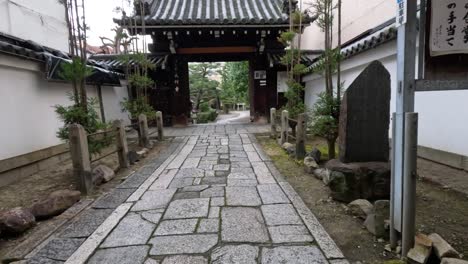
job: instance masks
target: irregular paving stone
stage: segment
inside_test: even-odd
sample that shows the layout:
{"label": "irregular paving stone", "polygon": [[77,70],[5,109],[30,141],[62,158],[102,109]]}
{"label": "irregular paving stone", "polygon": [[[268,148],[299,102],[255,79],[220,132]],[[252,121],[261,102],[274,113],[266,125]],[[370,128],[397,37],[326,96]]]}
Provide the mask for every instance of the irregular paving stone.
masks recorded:
{"label": "irregular paving stone", "polygon": [[266,222],[269,226],[282,225],[298,225],[302,224],[302,223],[294,207],[290,204],[280,204],[276,205],[265,205],[261,206],[261,209]]}
{"label": "irregular paving stone", "polygon": [[228,178],[227,183],[228,186],[236,187],[248,187],[257,186],[257,180],[253,179],[236,179]]}
{"label": "irregular paving stone", "polygon": [[40,249],[36,255],[38,257],[43,257],[52,259],[65,261],[78,249],[85,239],[75,238],[56,238],[47,243],[44,247]]}
{"label": "irregular paving stone", "polygon": [[200,233],[217,233],[219,230],[219,218],[212,218],[208,219],[201,219],[198,228],[197,232]]}
{"label": "irregular paving stone", "polygon": [[255,152],[246,152],[249,160],[251,162],[260,162],[262,161],[259,155]]}
{"label": "irregular paving stone", "polygon": [[236,264],[240,263],[245,264],[256,264],[259,253],[259,248],[254,246],[248,245],[232,245],[219,247],[214,249],[211,255],[211,260],[213,264]]}
{"label": "irregular paving stone", "polygon": [[202,198],[219,197],[224,197],[224,189],[223,187],[215,186],[216,187],[212,187],[205,190],[200,193],[200,197]]}
{"label": "irregular paving stone", "polygon": [[162,263],[163,264],[207,264],[208,262],[206,258],[202,256],[197,256],[181,255],[178,255],[174,256],[166,257]]}
{"label": "irregular paving stone", "polygon": [[225,177],[229,175],[229,171],[215,171],[215,177]]}
{"label": "irregular paving stone", "polygon": [[259,196],[255,187],[226,187],[226,197],[227,205],[230,206],[257,206],[261,205],[261,201]]}
{"label": "irregular paving stone", "polygon": [[269,239],[268,233],[260,210],[255,208],[243,207],[223,207],[221,214],[221,233],[222,241],[227,242],[249,242],[258,243],[267,242]]}
{"label": "irregular paving stone", "polygon": [[188,199],[200,198],[200,192],[182,192],[180,193],[176,193],[174,196],[173,200]]}
{"label": "irregular paving stone", "polygon": [[81,194],[79,191],[65,190],[58,190],[60,191],[55,191],[50,194],[47,198],[43,200],[33,204],[31,208],[31,212],[36,219],[44,219],[59,215],[65,211],[76,203],[80,200]]}
{"label": "irregular paving stone", "polygon": [[232,161],[231,163],[231,167],[232,169],[239,168],[251,168],[251,163],[247,161],[238,161],[236,162]]}
{"label": "irregular paving stone", "polygon": [[212,206],[224,206],[225,204],[225,202],[224,197],[215,197],[211,198],[210,206],[211,205]]}
{"label": "irregular paving stone", "polygon": [[154,234],[156,236],[160,235],[162,236],[166,235],[187,234],[194,233],[197,225],[198,221],[197,219],[183,219],[179,220],[166,220],[161,222],[156,230]]}
{"label": "irregular paving stone", "polygon": [[260,184],[272,184],[276,183],[276,182],[274,178],[268,168],[265,164],[264,162],[252,162],[252,166],[256,175],[257,175],[257,179]]}
{"label": "irregular paving stone", "polygon": [[226,177],[222,177],[218,176],[219,177],[204,177],[201,181],[202,184],[210,185],[217,184],[225,184],[227,183],[227,179]]}
{"label": "irregular paving stone", "polygon": [[183,164],[182,167],[183,169],[188,168],[196,168],[198,165],[200,161],[200,158],[198,157],[196,158],[187,158]]}
{"label": "irregular paving stone", "polygon": [[302,225],[295,226],[291,225],[285,226],[273,226],[268,228],[272,239],[273,243],[283,243],[304,242],[310,242],[314,240],[306,228]]}
{"label": "irregular paving stone", "polygon": [[114,209],[116,208],[127,200],[131,194],[136,190],[134,189],[115,189],[109,193],[104,196],[100,198],[93,204],[93,208],[102,209]]}
{"label": "irregular paving stone", "polygon": [[159,190],[149,191],[145,192],[139,201],[135,203],[131,210],[134,211],[141,211],[152,210],[156,209],[165,208],[167,205],[171,200],[175,193],[176,193],[177,189],[166,189],[164,190]]}
{"label": "irregular paving stone", "polygon": [[269,248],[264,248],[262,251],[261,264],[281,264],[285,263],[306,264],[314,263],[315,264],[324,264],[328,263],[320,250],[315,246],[279,246],[281,247]]}
{"label": "irregular paving stone", "polygon": [[169,188],[183,188],[189,186],[190,186],[193,184],[194,178],[174,178],[171,183],[170,182]]}
{"label": "irregular paving stone", "polygon": [[124,182],[120,184],[117,188],[122,189],[136,189],[140,187],[147,179],[151,174],[147,175],[140,173],[137,172],[127,178]]}
{"label": "irregular paving stone", "polygon": [[215,165],[213,168],[213,170],[218,171],[229,171],[230,169],[230,165],[228,164],[217,164],[219,165]]}
{"label": "irregular paving stone", "polygon": [[21,264],[61,264],[65,263],[63,261],[53,260],[48,258],[38,257],[33,257],[27,261],[13,262],[16,264],[16,263]]}
{"label": "irregular paving stone", "polygon": [[162,255],[185,254],[199,254],[205,253],[217,244],[218,240],[218,235],[214,234],[198,234],[194,235],[189,235],[167,236],[158,236],[151,239],[149,243],[153,245],[150,251],[150,255]]}
{"label": "irregular paving stone", "polygon": [[134,246],[114,248],[105,249],[101,249],[96,252],[90,259],[87,263],[90,264],[118,263],[121,264],[140,264],[144,263],[148,253],[149,247],[150,246],[145,245],[141,246]]}
{"label": "irregular paving stone", "polygon": [[159,264],[160,262],[154,259],[150,258],[149,258],[143,263],[146,264]]}
{"label": "irregular paving stone", "polygon": [[219,216],[220,211],[220,207],[216,207],[212,206],[209,211],[208,219],[209,218],[218,218]]}
{"label": "irregular paving stone", "polygon": [[162,212],[160,212],[156,210],[151,210],[153,211],[145,211],[140,214],[143,219],[150,222],[155,223],[153,224],[158,224],[162,216]]}
{"label": "irregular paving stone", "polygon": [[134,245],[138,245],[145,244],[151,236],[152,232],[155,230],[156,225],[143,219],[139,214],[132,213],[123,218],[120,222],[116,227],[105,240],[101,246],[102,248],[111,247],[127,246]]}
{"label": "irregular paving stone", "polygon": [[257,188],[263,203],[264,204],[274,204],[285,203],[289,203],[289,200],[281,189],[277,184],[269,184],[267,185],[258,185]]}
{"label": "irregular paving stone", "polygon": [[60,237],[87,237],[91,235],[105,220],[108,216],[112,213],[113,209],[89,209],[84,212],[74,221],[69,225],[61,232]]}
{"label": "irregular paving stone", "polygon": [[204,190],[208,188],[210,186],[208,185],[197,185],[193,186],[188,186],[183,188],[182,191],[183,192],[199,192]]}
{"label": "irregular paving stone", "polygon": [[201,198],[197,199],[193,199],[177,200],[170,203],[168,208],[164,216],[164,219],[173,219],[190,218],[203,217],[207,217],[208,213],[209,203],[209,198]]}
{"label": "irregular paving stone", "polygon": [[204,170],[196,168],[191,168],[189,169],[180,169],[178,173],[177,173],[175,177],[178,178],[191,178],[198,177],[196,178],[203,177],[204,177]]}

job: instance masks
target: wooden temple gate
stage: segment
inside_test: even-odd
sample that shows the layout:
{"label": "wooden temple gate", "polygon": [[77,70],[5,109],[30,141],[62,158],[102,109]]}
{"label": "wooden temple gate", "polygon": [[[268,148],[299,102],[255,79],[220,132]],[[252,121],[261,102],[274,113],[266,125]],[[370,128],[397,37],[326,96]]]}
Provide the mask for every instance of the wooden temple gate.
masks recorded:
{"label": "wooden temple gate", "polygon": [[[245,61],[249,61],[249,91],[251,118],[255,119],[261,116],[268,116],[270,107],[278,107],[277,78],[277,71],[285,71],[285,67],[280,62],[281,55],[284,54],[285,47],[278,39],[282,32],[289,30],[289,1],[279,0],[245,0],[241,1],[229,0],[154,0],[150,3],[145,2],[142,9],[136,9],[136,16],[116,21],[122,26],[127,27],[131,34],[142,34],[151,35],[153,43],[149,45],[150,57],[159,62],[158,69],[151,73],[151,77],[155,80],[156,88],[151,93],[150,100],[155,109],[172,118],[165,121],[174,124],[187,124],[191,110],[188,62]],[[304,21],[304,25],[310,24],[311,20],[308,16]],[[145,14],[143,26],[141,14]]]}

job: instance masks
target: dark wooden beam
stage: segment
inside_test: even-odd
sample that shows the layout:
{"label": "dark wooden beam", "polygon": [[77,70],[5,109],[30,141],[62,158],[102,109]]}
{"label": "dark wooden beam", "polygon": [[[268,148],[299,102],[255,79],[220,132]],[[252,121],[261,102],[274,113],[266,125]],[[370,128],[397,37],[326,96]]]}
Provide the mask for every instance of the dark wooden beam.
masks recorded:
{"label": "dark wooden beam", "polygon": [[177,54],[216,54],[237,53],[252,53],[256,52],[256,47],[248,46],[235,46],[231,47],[206,47],[184,48],[178,48],[177,50]]}

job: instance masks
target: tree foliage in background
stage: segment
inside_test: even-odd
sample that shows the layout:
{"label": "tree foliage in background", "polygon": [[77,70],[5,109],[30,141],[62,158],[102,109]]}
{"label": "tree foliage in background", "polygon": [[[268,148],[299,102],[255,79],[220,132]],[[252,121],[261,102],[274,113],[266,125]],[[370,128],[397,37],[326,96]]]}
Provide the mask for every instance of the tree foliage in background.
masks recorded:
{"label": "tree foliage in background", "polygon": [[[305,15],[297,7],[297,1],[293,0],[289,0],[288,7],[290,22],[289,30],[281,34],[279,41],[290,48],[286,52],[286,53],[282,58],[282,62],[287,68],[288,79],[287,83],[288,89],[285,95],[287,101],[286,110],[288,110],[290,118],[296,119],[299,114],[306,112],[306,107],[303,98],[304,87],[301,82],[301,76],[306,73],[306,65],[302,64],[301,39],[302,23]],[[295,133],[295,125],[293,125],[293,133]]]}
{"label": "tree foliage in background", "polygon": [[222,77],[221,88],[221,97],[224,104],[228,104],[232,105],[238,103],[248,103],[249,77],[249,66],[248,62],[227,62],[224,66],[221,72]]}
{"label": "tree foliage in background", "polygon": [[[338,137],[338,133],[341,97],[341,89],[342,85],[340,75],[341,47],[341,1],[339,0],[337,5],[333,4],[333,0],[315,0],[311,5],[317,17],[316,23],[323,32],[325,37],[324,41],[325,47],[324,53],[322,57],[317,63],[313,71],[318,74],[324,76],[325,82],[325,92],[320,95],[318,100],[313,108],[313,116],[311,124],[311,129],[315,135],[323,137],[327,140],[329,156],[330,160],[336,157],[335,148],[336,140]],[[333,36],[334,10],[338,7],[339,22],[338,37],[338,44],[337,48],[333,48]],[[333,79],[333,75],[337,72],[337,82],[334,86]]]}
{"label": "tree foliage in background", "polygon": [[210,79],[209,77],[217,74],[221,67],[219,63],[193,63],[189,65],[189,83],[191,99],[194,103],[193,109],[200,110],[200,104],[203,102],[211,102],[216,108],[220,107],[218,87],[219,87],[219,82],[215,80]]}

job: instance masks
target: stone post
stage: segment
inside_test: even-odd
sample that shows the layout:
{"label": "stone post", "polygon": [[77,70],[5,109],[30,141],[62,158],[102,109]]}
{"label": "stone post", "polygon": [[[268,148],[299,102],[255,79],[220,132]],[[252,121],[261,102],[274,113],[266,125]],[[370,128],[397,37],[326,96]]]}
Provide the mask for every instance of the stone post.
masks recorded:
{"label": "stone post", "polygon": [[304,112],[303,114],[299,114],[297,119],[296,134],[296,159],[303,160],[306,154],[305,144],[306,138],[306,120]]}
{"label": "stone post", "polygon": [[276,141],[277,137],[277,133],[276,116],[276,108],[272,108],[270,109],[270,113],[271,131],[271,138],[275,139]]}
{"label": "stone post", "polygon": [[163,132],[163,118],[161,110],[156,113],[156,118],[158,134],[158,140],[161,141],[162,141],[164,137]]}
{"label": "stone post", "polygon": [[73,167],[73,173],[74,177],[78,179],[79,188],[82,193],[86,195],[93,189],[92,175],[91,170],[91,164],[89,151],[88,144],[87,134],[85,130],[81,125],[77,124],[72,124],[69,128],[69,137],[70,151]]}
{"label": "stone post", "polygon": [[127,140],[126,135],[125,128],[121,120],[115,120],[113,124],[114,128],[116,129],[116,133],[117,151],[119,160],[119,164],[121,168],[127,168],[129,167],[128,150]]}
{"label": "stone post", "polygon": [[289,128],[288,121],[288,117],[289,115],[287,110],[283,110],[281,116],[281,139],[280,141],[281,145],[282,145],[287,142],[288,142],[288,132]]}
{"label": "stone post", "polygon": [[142,114],[140,114],[138,118],[140,132],[140,136],[139,141],[141,147],[148,147],[150,142],[149,141],[149,132],[147,119],[146,115]]}

